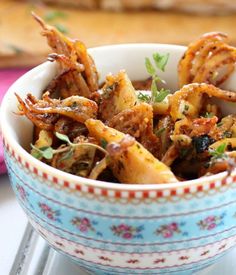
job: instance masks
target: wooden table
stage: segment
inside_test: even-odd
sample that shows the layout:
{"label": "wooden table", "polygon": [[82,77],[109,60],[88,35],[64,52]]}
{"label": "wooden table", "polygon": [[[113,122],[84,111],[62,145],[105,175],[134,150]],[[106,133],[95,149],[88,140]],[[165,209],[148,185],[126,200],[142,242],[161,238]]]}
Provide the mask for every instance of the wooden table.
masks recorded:
{"label": "wooden table", "polygon": [[[53,23],[60,23],[68,29],[68,36],[79,38],[89,47],[107,44],[123,43],[144,42],[170,43],[186,45],[191,41],[195,39],[205,32],[214,31],[222,31],[228,33],[232,44],[236,46],[236,15],[216,16],[203,16],[170,12],[151,11],[139,12],[128,12],[118,13],[99,11],[87,11],[68,9],[62,9],[66,17],[56,19]],[[62,10],[61,8],[49,7],[41,5],[26,4],[24,1],[0,0],[0,67],[13,66],[21,66],[34,65],[44,60],[49,50],[45,40],[40,34],[40,28],[32,18],[30,14],[31,9],[41,16],[45,16],[49,10]]]}

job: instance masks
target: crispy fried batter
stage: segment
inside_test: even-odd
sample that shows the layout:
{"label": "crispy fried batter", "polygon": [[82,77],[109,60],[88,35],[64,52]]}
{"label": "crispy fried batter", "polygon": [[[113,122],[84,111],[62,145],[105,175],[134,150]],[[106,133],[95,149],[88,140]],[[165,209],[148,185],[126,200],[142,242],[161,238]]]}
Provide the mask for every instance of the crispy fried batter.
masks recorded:
{"label": "crispy fried batter", "polygon": [[[190,44],[184,55],[179,63],[178,69],[179,75],[179,86],[180,88],[184,85],[191,83],[202,83],[202,82],[215,84],[217,86],[223,83],[230,75],[234,69],[234,64],[236,60],[236,49],[226,44],[228,42],[228,38],[226,34],[218,32],[212,32],[204,35],[198,40]],[[225,69],[223,72],[220,70],[224,68]]]}
{"label": "crispy fried batter", "polygon": [[[156,158],[138,142],[130,143],[129,139],[129,146],[124,150],[119,152],[119,154],[114,156],[110,156],[110,166],[114,174],[120,182],[135,184],[146,184],[163,183],[176,182],[178,181],[174,175],[168,167]],[[115,128],[107,127],[99,120],[90,119],[86,121],[86,125],[89,131],[90,135],[98,140],[105,139],[108,143],[107,147],[110,143],[117,143],[124,142],[125,134],[114,129]]]}
{"label": "crispy fried batter", "polygon": [[55,99],[51,99],[47,93],[45,93],[42,100],[38,100],[34,98],[31,94],[28,94],[24,102],[17,93],[16,96],[19,102],[20,115],[26,115],[35,125],[41,129],[48,130],[54,130],[55,124],[61,116],[67,117],[77,122],[84,123],[87,119],[91,118],[95,118],[97,113],[97,104],[93,101],[90,100],[83,97],[76,96],[72,96],[63,100]]}
{"label": "crispy fried batter", "polygon": [[159,157],[160,142],[158,137],[153,133],[153,113],[152,106],[146,103],[141,103],[131,108],[124,110],[115,116],[108,122],[108,126],[116,129],[117,130],[130,135],[134,137],[147,149],[154,155],[157,157]]}
{"label": "crispy fried batter", "polygon": [[[227,35],[220,33],[208,33],[195,42],[190,44],[178,66],[180,90],[163,98],[153,96],[158,93],[155,83],[159,79],[151,65],[146,70],[153,76],[145,81],[134,81],[134,87],[124,70],[115,75],[108,74],[102,90],[98,90],[98,74],[93,60],[82,42],[67,38],[55,28],[45,24],[42,19],[33,14],[34,18],[39,22],[51,48],[55,52],[49,55],[48,60],[58,64],[58,74],[49,84],[41,100],[29,93],[24,100],[16,94],[19,104],[19,115],[26,115],[35,125],[36,141],[31,152],[35,157],[63,171],[92,179],[102,178],[109,171],[115,181],[132,184],[174,183],[181,179],[191,179],[225,171],[231,172],[236,166],[236,115],[232,114],[222,118],[225,110],[221,111],[219,100],[212,100],[211,97],[230,102],[236,102],[236,93],[216,88],[228,78],[235,68],[236,56],[236,48],[227,45]],[[109,178],[105,176],[107,181],[113,181]],[[159,64],[155,58],[155,65]]]}
{"label": "crispy fried batter", "polygon": [[203,83],[193,83],[184,86],[178,91],[176,91],[173,95],[169,97],[170,105],[170,113],[174,121],[181,119],[185,117],[190,117],[194,118],[198,117],[200,111],[202,106],[202,98],[203,94],[207,94],[210,97],[215,97],[227,101],[232,102],[236,102],[236,93],[234,92],[223,90],[214,86],[214,85]]}
{"label": "crispy fried batter", "polygon": [[117,75],[112,75],[110,74],[106,77],[106,81],[103,87],[103,92],[100,103],[99,108],[99,112],[101,119],[105,121],[110,119],[122,111],[131,108],[135,105],[137,99],[136,97],[136,93],[134,89],[130,80],[125,72],[126,71],[120,71]]}
{"label": "crispy fried batter", "polygon": [[[67,60],[67,70],[72,71],[73,75],[69,74],[68,79],[66,77],[66,82],[71,83],[70,78],[76,79],[77,84],[80,84],[82,80],[81,79],[77,80],[78,77],[84,79],[84,84],[81,86],[77,85],[79,88],[76,95],[84,95],[88,94],[84,91],[83,92],[85,82],[86,83],[86,89],[90,91],[90,93],[94,92],[98,90],[98,75],[96,67],[92,58],[87,52],[85,45],[80,41],[67,38],[54,27],[46,24],[40,17],[33,13],[32,14],[35,19],[41,26],[43,30],[42,35],[47,37],[48,44],[54,52],[60,55],[64,55]],[[59,64],[61,68],[61,73],[60,71],[59,76],[63,74],[65,64],[65,60],[62,60],[62,58],[54,58]],[[68,97],[66,96],[75,95],[74,91],[67,94],[66,95],[64,90],[61,96]],[[61,85],[62,80],[56,83],[57,85]],[[82,89],[83,93],[80,93]]]}

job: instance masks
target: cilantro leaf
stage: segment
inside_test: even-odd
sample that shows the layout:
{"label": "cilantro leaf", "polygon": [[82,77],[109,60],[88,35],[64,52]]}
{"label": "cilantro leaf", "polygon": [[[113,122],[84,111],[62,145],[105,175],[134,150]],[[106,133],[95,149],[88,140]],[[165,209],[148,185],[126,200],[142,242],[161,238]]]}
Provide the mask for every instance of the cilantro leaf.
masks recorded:
{"label": "cilantro leaf", "polygon": [[167,64],[169,57],[170,54],[169,53],[162,55],[158,53],[154,53],[153,56],[153,58],[155,62],[156,67],[160,69],[160,70],[164,72],[165,70],[165,68]]}

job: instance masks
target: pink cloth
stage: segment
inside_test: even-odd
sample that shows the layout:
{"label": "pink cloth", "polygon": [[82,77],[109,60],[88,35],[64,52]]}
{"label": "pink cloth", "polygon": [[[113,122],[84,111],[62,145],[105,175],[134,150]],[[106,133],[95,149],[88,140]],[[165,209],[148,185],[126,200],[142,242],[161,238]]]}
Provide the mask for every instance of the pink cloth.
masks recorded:
{"label": "pink cloth", "polygon": [[[5,93],[11,84],[18,78],[25,73],[28,69],[24,69],[0,69],[0,104],[2,100]],[[0,134],[0,174],[4,173],[6,172],[6,168],[4,162],[3,149],[2,144],[1,131]]]}

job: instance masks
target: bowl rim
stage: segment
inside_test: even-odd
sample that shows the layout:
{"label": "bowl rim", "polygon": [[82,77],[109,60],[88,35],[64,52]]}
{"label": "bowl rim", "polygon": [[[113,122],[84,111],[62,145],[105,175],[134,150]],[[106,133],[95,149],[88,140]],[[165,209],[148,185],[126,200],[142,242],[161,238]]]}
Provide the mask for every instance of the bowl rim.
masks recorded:
{"label": "bowl rim", "polygon": [[[138,184],[116,183],[108,182],[97,180],[89,179],[67,173],[53,167],[35,158],[22,147],[10,134],[10,126],[3,122],[7,119],[5,111],[7,108],[7,98],[13,91],[18,84],[24,82],[25,79],[29,78],[39,71],[45,66],[52,63],[47,61],[33,68],[15,81],[8,89],[3,99],[1,106],[1,123],[3,140],[6,150],[10,151],[15,158],[18,154],[18,159],[26,163],[27,163],[26,167],[30,170],[28,166],[29,165],[38,171],[42,171],[42,174],[50,175],[50,177],[66,182],[71,182],[75,184],[86,185],[89,187],[95,187],[105,189],[128,191],[148,191],[153,190],[155,191],[190,187],[198,185],[204,185],[204,183],[215,182],[220,181],[227,178],[228,172],[223,172],[213,175],[191,180],[183,181],[175,183],[145,184]],[[126,44],[117,44],[100,46],[88,49],[91,54],[95,51],[105,50],[112,48],[120,48],[127,49],[125,48],[153,47],[157,46],[163,48],[163,49],[167,47],[180,50],[186,49],[186,47],[184,46],[172,44],[146,43],[130,43]],[[236,169],[235,169],[230,176],[236,176]]]}

